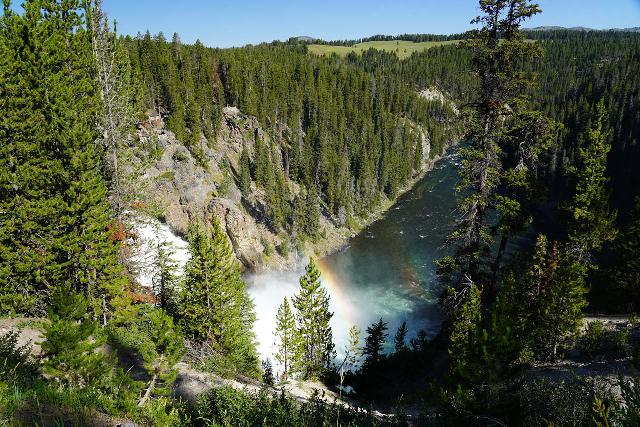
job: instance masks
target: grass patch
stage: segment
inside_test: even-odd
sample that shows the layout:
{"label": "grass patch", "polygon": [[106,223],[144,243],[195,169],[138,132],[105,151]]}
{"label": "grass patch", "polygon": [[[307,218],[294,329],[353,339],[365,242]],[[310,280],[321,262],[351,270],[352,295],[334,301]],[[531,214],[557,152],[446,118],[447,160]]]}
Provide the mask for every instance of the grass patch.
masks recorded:
{"label": "grass patch", "polygon": [[308,46],[309,52],[318,55],[330,55],[334,53],[340,56],[345,56],[351,52],[359,54],[371,48],[394,53],[401,59],[407,58],[414,52],[419,52],[433,47],[458,43],[460,40],[440,41],[429,41],[417,43],[403,40],[395,41],[370,41],[357,44],[353,46],[336,46],[312,44]]}
{"label": "grass patch", "polygon": [[170,181],[174,180],[175,176],[175,171],[167,171],[165,172],[164,172],[158,176],[158,180],[166,180]]}

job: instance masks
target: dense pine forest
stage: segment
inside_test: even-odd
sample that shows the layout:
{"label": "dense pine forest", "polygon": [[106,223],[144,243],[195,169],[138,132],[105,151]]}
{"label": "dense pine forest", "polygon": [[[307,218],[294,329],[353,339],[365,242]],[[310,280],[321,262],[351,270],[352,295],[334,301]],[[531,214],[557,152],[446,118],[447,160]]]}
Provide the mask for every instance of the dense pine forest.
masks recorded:
{"label": "dense pine forest", "polygon": [[[451,35],[411,34],[336,41],[299,38],[228,49],[216,49],[160,34],[120,35],[98,0],[25,0],[21,10],[4,0],[0,31],[0,419],[3,425],[367,426],[388,425],[639,425],[640,332],[636,313],[640,305],[640,146],[640,34],[622,31],[523,30],[528,20],[543,11],[529,1],[480,0],[473,31]],[[458,153],[457,209],[452,214],[453,230],[446,244],[451,253],[436,262],[443,325],[433,337],[423,330],[412,336],[406,322],[391,332],[384,313],[366,328],[334,329],[331,300],[315,253],[304,253],[304,242],[326,239],[327,222],[356,232],[373,219],[373,211],[389,205],[449,149]],[[146,201],[143,171],[162,161],[169,142],[189,154],[174,151],[171,165],[193,159],[201,176],[220,175],[210,193],[244,211],[264,209],[264,227],[280,238],[279,253],[296,252],[306,265],[294,294],[283,299],[275,314],[274,355],[259,354],[253,327],[258,316],[237,256],[237,239],[214,210],[190,211],[187,233],[189,260],[179,269],[171,247],[159,241],[147,263],[152,272],[149,286],[142,286],[135,254],[140,232],[134,212],[166,214]],[[372,49],[359,54],[317,56],[309,52],[308,44],[353,45],[361,41],[460,41],[399,58],[395,53]],[[235,158],[221,149],[225,132],[240,134]],[[229,117],[245,116],[244,129]],[[336,336],[347,336],[345,347],[336,345]]]}

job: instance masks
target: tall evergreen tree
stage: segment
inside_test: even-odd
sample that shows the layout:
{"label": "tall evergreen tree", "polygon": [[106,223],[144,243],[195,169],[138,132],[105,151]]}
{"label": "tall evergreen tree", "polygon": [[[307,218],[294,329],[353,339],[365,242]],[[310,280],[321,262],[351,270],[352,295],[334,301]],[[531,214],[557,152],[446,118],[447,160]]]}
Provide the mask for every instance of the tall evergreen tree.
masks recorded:
{"label": "tall evergreen tree", "polygon": [[606,175],[607,155],[610,150],[610,146],[607,142],[609,132],[605,130],[606,112],[604,101],[600,100],[597,105],[594,120],[594,125],[588,130],[583,138],[583,146],[578,149],[578,164],[571,169],[576,178],[575,195],[567,207],[570,214],[569,239],[571,250],[579,263],[593,264],[592,252],[601,249],[603,244],[616,238],[617,231],[615,225],[616,213],[610,210],[608,201],[609,193],[606,186],[608,179]]}
{"label": "tall evergreen tree", "polygon": [[276,316],[276,325],[274,333],[276,340],[277,353],[275,354],[275,358],[283,368],[281,377],[284,382],[299,369],[301,344],[296,325],[296,319],[287,298],[286,297],[278,308]]}
{"label": "tall evergreen tree", "polygon": [[185,267],[185,275],[182,283],[181,308],[181,320],[187,338],[198,341],[206,341],[212,343],[220,351],[231,359],[242,372],[254,375],[258,373],[258,361],[252,329],[255,318],[253,305],[240,274],[235,256],[226,235],[215,218],[209,231],[195,224],[189,232],[189,245],[191,256]]}
{"label": "tall evergreen tree", "polygon": [[103,385],[111,370],[105,354],[96,350],[101,342],[92,340],[97,329],[97,323],[89,318],[87,312],[89,305],[87,299],[67,285],[62,284],[54,289],[51,298],[51,304],[48,314],[48,322],[44,329],[44,340],[41,345],[44,360],[43,365],[45,373],[53,378],[61,384],[68,387],[93,387],[98,388]]}
{"label": "tall evergreen tree", "polygon": [[459,378],[467,379],[476,375],[478,345],[481,327],[481,291],[468,279],[463,289],[459,292],[451,292],[448,297],[452,300],[446,305],[450,308],[448,334],[450,342],[448,352],[450,360],[450,370],[453,375]]}
{"label": "tall evergreen tree", "polygon": [[487,215],[494,205],[503,170],[503,149],[501,143],[511,116],[521,109],[529,80],[520,68],[520,61],[524,58],[540,57],[541,51],[539,45],[527,42],[520,28],[523,21],[540,12],[539,7],[524,0],[509,1],[499,0],[480,0],[479,5],[482,15],[473,20],[473,24],[484,24],[480,30],[473,31],[463,44],[473,54],[472,65],[480,83],[479,98],[469,113],[469,145],[461,149],[462,160],[458,190],[468,192],[458,205],[461,214],[452,237],[458,244],[455,259],[457,276],[451,280],[455,286],[460,286],[466,273],[474,283],[489,281],[487,266],[492,244],[492,237]]}
{"label": "tall evergreen tree", "polygon": [[240,158],[240,175],[239,180],[240,184],[240,188],[242,195],[246,197],[250,193],[251,179],[251,170],[250,159],[248,151],[245,145],[243,147]]}
{"label": "tall evergreen tree", "polygon": [[23,15],[14,14],[6,1],[0,29],[0,85],[2,92],[0,107],[3,113],[3,124],[0,128],[0,275],[2,310],[39,315],[45,314],[49,291],[59,285],[89,296],[90,313],[105,324],[120,299],[125,281],[118,260],[118,242],[110,241],[110,208],[107,201],[107,189],[102,171],[100,147],[96,146],[97,99],[92,74],[94,64],[90,39],[80,1],[25,1]]}
{"label": "tall evergreen tree", "polygon": [[401,325],[398,329],[394,337],[394,349],[396,353],[401,352],[408,350],[406,343],[406,338],[408,331],[407,325],[405,320]]}
{"label": "tall evergreen tree", "polygon": [[297,329],[301,339],[302,351],[301,371],[304,378],[312,378],[322,376],[330,366],[335,354],[332,332],[330,321],[333,315],[329,308],[329,296],[320,281],[320,273],[315,264],[311,257],[305,273],[299,280],[300,287],[298,292],[293,299],[293,304],[296,310]]}
{"label": "tall evergreen tree", "polygon": [[379,321],[366,328],[367,335],[365,338],[365,344],[362,352],[365,357],[363,367],[365,369],[370,368],[382,360],[384,356],[382,352],[388,335],[387,333],[388,325],[381,318]]}

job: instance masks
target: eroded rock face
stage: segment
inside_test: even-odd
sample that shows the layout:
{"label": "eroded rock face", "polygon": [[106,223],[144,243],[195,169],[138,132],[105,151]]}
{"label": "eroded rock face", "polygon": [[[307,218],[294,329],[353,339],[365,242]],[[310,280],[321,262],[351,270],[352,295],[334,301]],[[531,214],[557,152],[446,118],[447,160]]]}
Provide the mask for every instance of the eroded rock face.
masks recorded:
{"label": "eroded rock face", "polygon": [[166,130],[161,116],[152,116],[138,126],[138,136],[143,145],[155,140],[162,155],[144,168],[140,181],[144,182],[145,205],[158,205],[162,213],[161,218],[179,235],[185,236],[190,222],[195,221],[210,222],[215,216],[226,231],[239,261],[245,268],[253,270],[286,268],[296,262],[298,255],[294,253],[282,256],[275,250],[281,243],[279,237],[270,230],[265,221],[265,211],[264,192],[252,184],[251,194],[243,199],[235,178],[239,173],[239,160],[243,147],[247,147],[250,155],[254,154],[256,137],[269,141],[269,136],[262,131],[256,118],[244,115],[235,107],[224,108],[217,140],[212,143],[203,138],[197,148],[198,156],[175,138],[172,132]]}
{"label": "eroded rock face", "polygon": [[208,212],[219,221],[221,226],[226,232],[230,240],[237,257],[245,267],[251,270],[259,270],[262,265],[262,255],[265,249],[261,241],[261,236],[269,231],[261,230],[253,217],[238,207],[238,205],[228,199],[218,198],[214,198],[210,203],[208,207]]}

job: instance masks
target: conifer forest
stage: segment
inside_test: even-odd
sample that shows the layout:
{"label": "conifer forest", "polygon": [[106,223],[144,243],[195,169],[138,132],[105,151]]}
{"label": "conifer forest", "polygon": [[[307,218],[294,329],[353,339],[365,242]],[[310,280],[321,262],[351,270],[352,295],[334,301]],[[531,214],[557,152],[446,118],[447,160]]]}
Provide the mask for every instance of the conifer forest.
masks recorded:
{"label": "conifer forest", "polygon": [[[195,39],[187,23],[174,20],[176,32],[155,32],[117,12],[118,0],[3,0],[0,16],[0,426],[640,426],[640,114],[640,28],[595,29],[536,26],[550,1],[469,0],[449,32],[437,34],[425,24],[421,33],[378,35],[350,33],[339,39],[295,35],[279,40],[221,47],[205,33]],[[186,1],[181,7],[193,9],[214,7]],[[257,28],[278,26],[265,20]]]}

